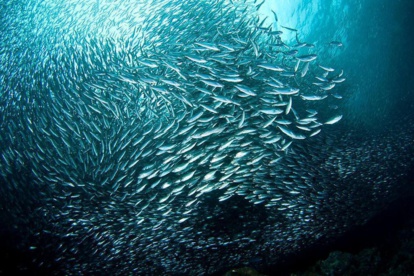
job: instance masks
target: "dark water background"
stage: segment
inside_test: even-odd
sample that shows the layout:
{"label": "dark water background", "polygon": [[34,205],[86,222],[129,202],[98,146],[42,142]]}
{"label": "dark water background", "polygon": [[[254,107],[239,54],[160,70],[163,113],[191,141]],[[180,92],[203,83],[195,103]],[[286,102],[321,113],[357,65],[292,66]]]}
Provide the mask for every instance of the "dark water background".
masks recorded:
{"label": "dark water background", "polygon": [[[345,47],[338,54],[338,60],[346,72],[347,82],[343,94],[346,101],[344,121],[344,127],[354,130],[369,137],[373,134],[392,132],[399,128],[411,128],[414,117],[414,2],[405,0],[392,1],[376,0],[359,1],[355,0],[331,1],[319,0],[317,1],[273,1],[273,5],[268,4],[277,11],[285,5],[289,7],[287,13],[279,12],[279,23],[284,24],[283,20],[290,22],[302,31],[304,39],[325,41],[331,37],[343,42]],[[364,227],[358,227],[340,238],[328,247],[313,248],[289,263],[285,272],[305,267],[319,259],[325,259],[331,250],[339,250],[355,252],[365,247],[377,246],[387,239],[398,244],[398,231],[405,228],[412,229],[412,224],[407,222],[414,220],[414,168],[410,168],[410,172],[402,185],[401,199],[396,200],[386,211],[380,213]],[[275,272],[278,268],[274,268],[268,272]],[[407,153],[412,156],[414,152]]]}
{"label": "dark water background", "polygon": [[[344,98],[346,102],[342,127],[357,132],[368,139],[373,135],[380,135],[393,132],[401,128],[412,129],[414,117],[414,2],[404,0],[392,1],[374,0],[360,1],[354,0],[332,1],[320,0],[316,1],[271,1],[265,3],[271,8],[277,11],[280,25],[296,27],[305,41],[324,41],[334,38],[344,43],[343,49],[337,52],[337,60],[346,73],[347,79],[346,85],[342,87]],[[409,168],[410,172],[402,182],[401,198],[397,199],[368,223],[361,227],[357,227],[326,247],[314,247],[293,257],[284,268],[276,267],[269,269],[267,273],[287,273],[303,270],[318,260],[327,258],[329,252],[337,250],[354,253],[363,249],[382,245],[387,241],[387,250],[395,256],[399,250],[389,249],[393,246],[398,247],[401,242],[398,232],[404,229],[412,233],[414,214],[414,168]],[[381,272],[386,273],[390,261],[384,258]],[[409,243],[409,238],[405,237],[404,243]],[[407,153],[413,157],[414,152]],[[270,17],[270,13],[263,12]],[[390,260],[394,256],[388,256]],[[283,7],[287,8],[285,13]]]}

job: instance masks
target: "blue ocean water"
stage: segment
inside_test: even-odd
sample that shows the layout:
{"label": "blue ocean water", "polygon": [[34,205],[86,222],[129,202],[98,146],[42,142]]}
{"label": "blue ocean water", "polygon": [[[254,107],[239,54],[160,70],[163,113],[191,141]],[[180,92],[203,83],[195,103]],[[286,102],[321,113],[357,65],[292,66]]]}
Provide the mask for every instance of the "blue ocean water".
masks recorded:
{"label": "blue ocean water", "polygon": [[[260,17],[275,30],[284,31],[280,38],[291,46],[299,41],[313,43],[320,64],[344,71],[346,81],[334,87],[342,99],[338,107],[321,106],[319,111],[339,110],[343,118],[333,126],[327,126],[316,140],[293,141],[292,148],[277,167],[262,172],[269,149],[266,145],[251,152],[264,154],[239,163],[219,155],[209,155],[219,151],[214,143],[227,144],[221,137],[201,142],[192,142],[176,152],[168,150],[176,140],[174,135],[157,137],[161,128],[167,134],[186,130],[202,140],[210,133],[187,130],[186,125],[140,123],[130,119],[141,112],[135,105],[134,90],[129,85],[142,81],[165,93],[161,78],[173,75],[175,81],[191,80],[199,86],[216,91],[198,79],[209,80],[204,69],[188,63],[199,58],[179,50],[187,49],[180,44],[172,46],[180,35],[163,37],[163,25],[148,28],[161,31],[148,39],[152,44],[134,48],[133,56],[141,50],[145,54],[142,63],[149,68],[143,77],[132,70],[117,78],[124,67],[116,65],[129,59],[128,37],[136,34],[115,15],[122,13],[124,18],[135,18],[122,3],[69,1],[63,3],[69,10],[61,10],[55,18],[56,6],[29,5],[27,9],[20,1],[2,2],[5,11],[13,11],[12,16],[2,11],[1,42],[1,161],[0,238],[6,245],[1,253],[1,271],[6,273],[83,274],[188,275],[223,273],[228,269],[248,265],[267,272],[287,259],[294,263],[294,257],[311,248],[325,245],[357,225],[363,225],[391,202],[413,194],[413,106],[414,65],[412,21],[414,8],[413,1],[311,1],[265,0],[259,11]],[[110,40],[93,40],[103,34],[83,27],[89,20],[60,21],[68,11],[72,16],[93,5],[96,29],[110,21],[113,27],[105,30]],[[230,114],[236,110],[211,101],[204,102],[203,121],[196,126],[220,132],[219,124],[225,116],[218,119],[214,107]],[[217,185],[194,195],[192,188],[197,192],[206,187],[188,179],[210,179],[209,170],[223,159],[233,173],[215,175]],[[171,118],[184,116],[188,123],[197,114],[191,107],[206,98],[192,98],[190,105],[178,97],[184,104],[174,107],[184,114],[164,110]],[[243,179],[246,187],[229,199],[223,196],[220,180],[225,176],[235,181],[228,185],[234,189]],[[114,98],[95,92],[109,83],[125,94],[124,99],[114,92]],[[113,134],[112,154],[99,154],[112,147],[91,135],[103,132],[102,136]],[[157,180],[159,165],[183,174]],[[267,193],[277,203],[279,199],[286,205],[265,207],[260,196]],[[90,75],[107,77],[111,82],[93,83],[87,90],[81,85],[93,79]],[[17,22],[27,13],[35,16],[17,24],[23,30],[11,32],[10,22]],[[304,179],[300,200],[294,197],[299,191],[291,188],[297,179]],[[236,146],[242,149],[259,140],[253,135]],[[198,154],[213,164],[208,168],[203,164],[193,167]],[[64,133],[77,133],[86,132],[80,142]],[[239,173],[234,173],[233,163],[241,166],[253,163]],[[155,135],[140,141],[137,137],[154,129]],[[182,217],[181,213],[190,212],[182,206],[196,206],[191,216]],[[75,116],[78,106],[94,115]],[[136,196],[129,190],[132,186],[146,194]],[[169,47],[170,52],[154,53],[157,47]],[[189,72],[180,77],[178,63]],[[169,157],[157,163],[157,157],[167,152]],[[274,195],[269,182],[280,185]],[[184,150],[191,158],[176,159]],[[256,58],[253,47],[245,58]],[[35,66],[43,62],[48,70],[42,71]],[[191,47],[205,47],[215,48],[214,44],[195,45]],[[330,45],[331,41],[342,42],[341,48]],[[164,14],[174,11],[174,7],[157,12]],[[167,188],[177,190],[170,195],[164,194]],[[140,153],[146,156],[141,163],[136,157]],[[56,63],[51,62],[47,54],[49,50]],[[165,71],[157,71],[154,66],[165,67]],[[214,32],[197,27],[201,33]],[[281,26],[297,29],[297,34]],[[279,20],[273,23],[273,10]],[[68,109],[70,116],[58,111]],[[168,168],[169,161],[178,166]],[[96,48],[102,54],[90,53]],[[65,57],[76,57],[74,63]],[[169,58],[179,62],[170,65]],[[145,205],[155,199],[154,205]]]}
{"label": "blue ocean water", "polygon": [[412,87],[414,77],[412,68],[413,56],[409,49],[413,42],[411,30],[413,11],[413,3],[409,1],[351,1],[329,1],[320,0],[316,1],[266,1],[261,10],[264,16],[272,18],[271,9],[277,12],[280,25],[293,26],[300,30],[300,34],[303,39],[321,43],[334,39],[343,42],[344,46],[339,52],[335,48],[336,59],[347,73],[348,81],[345,94],[347,115],[345,118],[351,126],[372,129],[382,129],[383,124],[412,117],[413,98]]}

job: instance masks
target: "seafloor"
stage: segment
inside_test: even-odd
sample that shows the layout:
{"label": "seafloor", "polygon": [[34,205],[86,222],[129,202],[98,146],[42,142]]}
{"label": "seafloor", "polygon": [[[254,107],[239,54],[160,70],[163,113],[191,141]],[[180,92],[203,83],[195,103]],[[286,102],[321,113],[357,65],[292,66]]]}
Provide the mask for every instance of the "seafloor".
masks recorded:
{"label": "seafloor", "polygon": [[[258,271],[251,267],[237,268],[228,272],[225,276],[234,275],[279,275],[302,276],[325,275],[333,276],[352,275],[388,275],[403,276],[414,275],[414,197],[412,194],[394,202],[363,226],[359,226],[344,235],[328,246],[313,248],[298,256],[294,256],[282,266],[268,268],[266,271]],[[412,184],[414,185],[414,178]]]}

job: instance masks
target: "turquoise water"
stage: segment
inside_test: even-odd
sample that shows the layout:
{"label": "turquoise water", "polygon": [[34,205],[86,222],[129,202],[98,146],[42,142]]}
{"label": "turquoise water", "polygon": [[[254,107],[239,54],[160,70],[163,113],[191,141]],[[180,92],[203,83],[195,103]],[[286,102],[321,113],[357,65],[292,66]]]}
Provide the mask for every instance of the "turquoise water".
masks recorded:
{"label": "turquoise water", "polygon": [[312,248],[327,245],[357,225],[363,225],[391,202],[400,198],[412,183],[413,153],[413,89],[414,81],[411,20],[414,8],[410,1],[263,1],[122,1],[10,1],[2,3],[0,27],[0,143],[0,237],[6,245],[0,256],[3,271],[13,273],[30,271],[49,274],[152,275],[208,275],[247,265],[266,272]]}
{"label": "turquoise water", "polygon": [[267,1],[261,9],[263,16],[271,16],[269,9],[274,9],[278,14],[280,24],[295,26],[300,30],[304,40],[308,39],[320,43],[333,38],[343,42],[344,46],[342,50],[337,52],[338,58],[346,72],[349,81],[346,93],[349,97],[346,106],[347,115],[349,123],[376,129],[391,119],[396,119],[410,115],[412,94],[413,71],[410,67],[414,58],[409,49],[413,39],[410,33],[411,18],[413,14],[413,4],[408,1],[397,1],[391,2],[381,1]]}

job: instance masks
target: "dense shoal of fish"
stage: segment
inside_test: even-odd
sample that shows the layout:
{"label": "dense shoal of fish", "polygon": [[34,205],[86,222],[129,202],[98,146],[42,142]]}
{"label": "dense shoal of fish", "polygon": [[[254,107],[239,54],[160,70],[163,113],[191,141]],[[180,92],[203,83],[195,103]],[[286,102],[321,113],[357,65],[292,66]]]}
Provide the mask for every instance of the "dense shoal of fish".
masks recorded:
{"label": "dense shoal of fish", "polygon": [[[24,237],[21,248],[33,253],[33,263],[67,275],[95,273],[154,275],[177,273],[203,275],[246,263],[258,256],[263,264],[273,264],[285,254],[298,251],[322,237],[334,236],[356,223],[365,221],[373,211],[367,206],[392,194],[388,184],[400,175],[383,176],[380,168],[372,168],[373,153],[380,147],[391,147],[396,144],[395,137],[375,142],[344,145],[350,134],[333,131],[342,119],[340,90],[346,77],[341,69],[330,67],[335,61],[318,59],[318,52],[330,47],[341,47],[342,43],[333,40],[317,46],[300,40],[300,31],[291,26],[278,26],[275,18],[260,18],[256,12],[264,2],[246,1],[191,0],[185,1],[49,1],[12,1],[2,4],[0,62],[1,93],[0,97],[1,157],[0,166],[3,220]],[[356,184],[362,176],[364,193],[372,196],[366,200],[353,196],[363,190]],[[296,41],[284,42],[280,36],[285,32],[296,32]],[[398,158],[379,157],[384,163]],[[359,199],[367,208],[355,206]]]}

